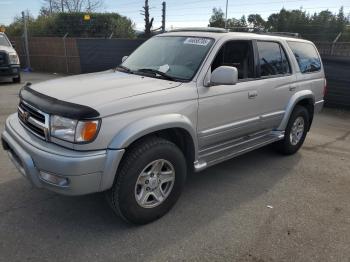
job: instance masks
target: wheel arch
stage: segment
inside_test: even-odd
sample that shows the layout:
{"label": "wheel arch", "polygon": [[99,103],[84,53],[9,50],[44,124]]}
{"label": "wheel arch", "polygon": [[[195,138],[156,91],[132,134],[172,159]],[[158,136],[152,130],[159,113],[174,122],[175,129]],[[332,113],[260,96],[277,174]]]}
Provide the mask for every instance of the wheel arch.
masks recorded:
{"label": "wheel arch", "polygon": [[155,116],[142,119],[132,123],[125,127],[116,134],[109,145],[109,149],[126,149],[136,142],[145,137],[153,135],[161,137],[169,140],[176,144],[182,151],[187,159],[189,158],[188,164],[193,166],[193,162],[197,157],[198,146],[195,128],[191,121],[185,116],[178,114],[167,114],[165,115]]}
{"label": "wheel arch", "polygon": [[289,102],[286,108],[284,116],[281,123],[277,129],[280,130],[285,130],[287,126],[290,117],[296,105],[300,105],[305,107],[308,110],[310,118],[310,122],[309,125],[308,130],[310,129],[313,118],[314,111],[315,97],[312,91],[310,90],[304,90],[294,94],[289,101]]}

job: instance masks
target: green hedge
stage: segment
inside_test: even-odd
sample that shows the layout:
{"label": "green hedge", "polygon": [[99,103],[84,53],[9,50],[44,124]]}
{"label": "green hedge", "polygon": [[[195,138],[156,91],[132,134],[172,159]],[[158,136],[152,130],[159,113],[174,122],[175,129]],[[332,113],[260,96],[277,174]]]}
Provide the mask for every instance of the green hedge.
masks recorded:
{"label": "green hedge", "polygon": [[[120,38],[134,38],[135,36],[134,25],[130,19],[115,13],[93,13],[89,14],[91,20],[85,20],[84,17],[87,13],[58,13],[46,16],[41,15],[36,18],[30,17],[28,23],[29,34],[32,36],[64,36],[67,32],[70,37],[109,37],[113,32],[113,37]],[[23,24],[20,18],[17,18],[11,25],[6,28],[6,33],[11,36],[19,36],[23,34]]]}

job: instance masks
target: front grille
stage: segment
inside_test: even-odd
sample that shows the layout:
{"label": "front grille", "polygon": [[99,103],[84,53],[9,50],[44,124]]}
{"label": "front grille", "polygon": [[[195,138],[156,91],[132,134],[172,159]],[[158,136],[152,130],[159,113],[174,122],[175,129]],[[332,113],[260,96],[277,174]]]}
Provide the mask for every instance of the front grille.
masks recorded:
{"label": "front grille", "polygon": [[22,125],[28,130],[35,135],[41,138],[41,139],[48,140],[49,120],[49,115],[45,113],[42,112],[34,107],[23,101],[20,101],[18,108],[18,117]]}
{"label": "front grille", "polygon": [[8,64],[7,61],[7,53],[3,52],[0,52],[0,66],[4,66]]}

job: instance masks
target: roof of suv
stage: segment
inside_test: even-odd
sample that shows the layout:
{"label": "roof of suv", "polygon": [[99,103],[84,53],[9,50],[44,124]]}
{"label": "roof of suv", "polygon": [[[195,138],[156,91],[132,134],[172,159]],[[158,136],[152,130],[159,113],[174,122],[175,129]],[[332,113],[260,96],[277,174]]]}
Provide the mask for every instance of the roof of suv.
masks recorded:
{"label": "roof of suv", "polygon": [[184,29],[174,30],[157,36],[180,36],[207,37],[212,38],[216,40],[223,38],[230,39],[234,38],[237,39],[252,40],[250,39],[271,40],[281,40],[281,39],[293,41],[310,42],[310,41],[304,39],[292,37],[276,35],[260,34],[256,33],[238,32],[228,32],[223,29],[211,28],[207,29],[194,29],[192,28],[188,29]]}

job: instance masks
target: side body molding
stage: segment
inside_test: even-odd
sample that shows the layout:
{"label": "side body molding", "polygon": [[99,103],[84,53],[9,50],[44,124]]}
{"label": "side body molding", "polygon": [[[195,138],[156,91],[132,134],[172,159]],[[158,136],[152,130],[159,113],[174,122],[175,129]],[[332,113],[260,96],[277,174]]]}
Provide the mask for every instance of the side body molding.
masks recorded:
{"label": "side body molding", "polygon": [[174,128],[178,128],[186,130],[190,135],[193,141],[195,154],[195,159],[197,159],[198,153],[198,144],[195,126],[192,123],[186,116],[179,114],[165,114],[161,115],[149,117],[139,120],[128,125],[119,131],[112,140],[108,148],[111,149],[122,149],[128,147],[131,143],[140,138],[148,134],[158,131],[166,129]]}
{"label": "side body molding", "polygon": [[285,130],[285,128],[286,128],[291,114],[294,108],[297,103],[304,99],[311,99],[312,101],[312,105],[314,105],[315,101],[315,97],[312,91],[310,90],[303,90],[294,94],[289,101],[286,108],[284,117],[283,118],[281,122],[281,123],[277,129],[278,130]]}

